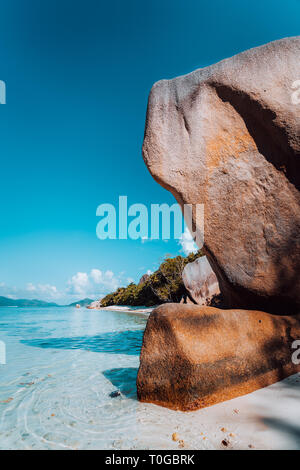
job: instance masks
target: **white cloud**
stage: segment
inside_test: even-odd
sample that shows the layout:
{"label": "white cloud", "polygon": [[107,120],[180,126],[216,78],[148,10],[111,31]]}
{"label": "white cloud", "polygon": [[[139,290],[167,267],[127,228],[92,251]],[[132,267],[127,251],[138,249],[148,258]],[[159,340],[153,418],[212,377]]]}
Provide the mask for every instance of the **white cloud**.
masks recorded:
{"label": "white cloud", "polygon": [[[5,283],[6,282],[1,282],[0,285],[0,294],[1,296],[10,297],[16,297],[15,295],[17,294],[18,290],[15,286],[10,286]],[[24,292],[24,289],[23,290]]]}
{"label": "white cloud", "polygon": [[55,297],[59,294],[58,290],[57,290],[56,286],[48,284],[38,284],[37,287],[38,292]]}
{"label": "white cloud", "polygon": [[92,269],[90,275],[90,276],[95,283],[97,284],[101,283],[102,277],[102,271],[101,271],[98,269]]}
{"label": "white cloud", "polygon": [[49,283],[44,284],[40,283],[29,282],[23,287],[10,286],[3,282],[0,282],[0,295],[12,298],[23,298],[32,299],[34,298],[47,301],[54,301],[60,304],[67,304],[85,297],[89,297],[94,299],[98,299],[109,293],[114,291],[122,285],[126,285],[133,280],[127,277],[124,272],[117,275],[111,270],[104,271],[95,268],[88,272],[78,272],[69,279],[64,286],[59,288]]}
{"label": "white cloud", "polygon": [[76,273],[67,283],[67,292],[73,295],[77,294],[85,297],[88,296],[92,296],[97,298],[102,292],[108,292],[113,291],[120,286],[120,279],[114,275],[112,271],[108,270],[104,272],[98,269],[94,268],[89,273],[81,272]]}
{"label": "white cloud", "polygon": [[0,283],[0,295],[10,298],[35,298],[52,301],[60,297],[62,292],[59,292],[56,286],[49,284],[36,284],[36,285],[31,282],[28,282],[25,287],[19,287],[6,285],[5,283]]}
{"label": "white cloud", "polygon": [[41,295],[40,294],[55,298],[59,293],[56,287],[56,286],[48,284],[39,284],[35,285],[32,283],[28,283],[25,289],[27,292],[34,293],[37,295]]}
{"label": "white cloud", "polygon": [[28,282],[25,289],[28,292],[32,292],[44,294],[49,295],[55,297],[58,293],[56,286],[51,286],[51,284],[38,284],[35,286],[32,282]]}
{"label": "white cloud", "polygon": [[196,253],[198,250],[198,248],[196,244],[193,239],[192,234],[191,236],[190,232],[187,227],[186,227],[181,237],[178,242],[181,247],[182,251],[187,255],[191,253]]}
{"label": "white cloud", "polygon": [[36,291],[36,285],[35,287],[32,283],[28,283],[26,287],[26,289],[28,292],[32,292]]}
{"label": "white cloud", "polygon": [[114,277],[114,273],[112,271],[108,270],[105,272],[105,277],[106,275],[107,279],[113,279]]}
{"label": "white cloud", "polygon": [[68,289],[69,293],[73,294],[77,294],[84,295],[87,290],[88,290],[89,284],[89,278],[87,273],[81,272],[77,272],[68,282]]}

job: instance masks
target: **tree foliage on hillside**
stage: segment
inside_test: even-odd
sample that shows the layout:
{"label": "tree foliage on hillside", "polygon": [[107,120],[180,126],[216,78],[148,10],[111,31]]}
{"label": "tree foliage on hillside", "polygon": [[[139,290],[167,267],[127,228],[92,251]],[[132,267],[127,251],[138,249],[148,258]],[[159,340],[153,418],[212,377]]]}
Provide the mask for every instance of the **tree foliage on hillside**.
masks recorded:
{"label": "tree foliage on hillside", "polygon": [[179,302],[187,293],[182,280],[182,272],[186,264],[192,262],[197,258],[204,255],[202,251],[198,250],[197,254],[191,254],[186,257],[179,256],[172,258],[167,257],[161,264],[157,271],[151,274],[145,282],[138,284],[131,283],[126,287],[119,288],[114,292],[105,296],[101,301],[101,306],[105,307],[115,305],[148,306],[156,305],[161,303],[174,302]]}

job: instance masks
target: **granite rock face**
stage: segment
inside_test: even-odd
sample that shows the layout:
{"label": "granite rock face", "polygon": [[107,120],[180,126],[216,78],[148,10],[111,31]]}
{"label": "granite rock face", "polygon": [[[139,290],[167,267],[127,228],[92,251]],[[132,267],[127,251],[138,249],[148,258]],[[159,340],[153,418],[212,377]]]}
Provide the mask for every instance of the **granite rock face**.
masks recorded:
{"label": "granite rock face", "polygon": [[293,341],[300,337],[300,321],[298,316],[280,316],[258,311],[236,310],[225,310],[194,305],[164,304],[153,311],[149,317],[144,335],[140,366],[137,379],[137,393],[140,401],[153,403],[177,410],[190,411],[243,395],[278,381],[300,370],[300,366],[292,363]]}
{"label": "granite rock face", "polygon": [[218,295],[220,292],[217,278],[210,265],[206,257],[202,256],[203,257],[198,258],[193,262],[187,264],[184,269],[182,275],[183,282],[186,288],[194,302],[200,305],[207,305],[214,295]]}
{"label": "granite rock face", "polygon": [[146,273],[147,274],[142,275],[140,279],[138,284],[141,285],[143,284],[150,279],[150,275]]}
{"label": "granite rock face", "polygon": [[92,304],[90,304],[85,308],[92,309],[101,309],[101,300],[97,300],[99,301],[94,301],[90,303]]}
{"label": "granite rock face", "polygon": [[144,159],[153,177],[165,188],[172,192],[179,204],[204,204],[205,214],[205,229],[204,250],[217,276],[225,302],[231,307],[259,309],[282,314],[296,314],[300,308],[300,107],[292,99],[294,82],[299,79],[300,36],[276,41],[242,53],[211,66],[171,80],[162,80],[153,86],[149,98],[143,152]]}

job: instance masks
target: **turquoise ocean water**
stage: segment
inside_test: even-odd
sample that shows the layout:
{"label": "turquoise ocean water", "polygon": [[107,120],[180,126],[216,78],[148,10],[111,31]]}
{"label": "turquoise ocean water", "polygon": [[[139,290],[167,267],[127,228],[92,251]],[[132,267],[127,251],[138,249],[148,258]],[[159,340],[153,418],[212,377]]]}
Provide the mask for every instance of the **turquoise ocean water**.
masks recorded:
{"label": "turquoise ocean water", "polygon": [[[172,441],[171,434],[177,429],[179,414],[186,420],[183,413],[178,413],[149,404],[139,403],[136,398],[136,378],[143,332],[146,324],[146,317],[120,312],[67,308],[0,308],[0,340],[6,343],[6,365],[0,365],[0,449],[134,449],[177,448],[179,444]],[[122,393],[116,397],[109,396],[116,389]]]}
{"label": "turquoise ocean water", "polygon": [[[143,404],[136,400],[136,379],[143,333],[147,320],[145,316],[122,312],[67,308],[0,308],[0,339],[6,346],[6,364],[0,365],[0,449],[178,449],[180,444],[172,440],[172,435],[175,431],[187,449],[221,449],[224,438],[229,439],[231,449],[247,448],[250,444],[257,448],[299,448],[299,410],[300,382],[297,375],[248,395],[190,413],[177,412],[151,404]],[[121,395],[114,397],[110,394],[117,390]]]}

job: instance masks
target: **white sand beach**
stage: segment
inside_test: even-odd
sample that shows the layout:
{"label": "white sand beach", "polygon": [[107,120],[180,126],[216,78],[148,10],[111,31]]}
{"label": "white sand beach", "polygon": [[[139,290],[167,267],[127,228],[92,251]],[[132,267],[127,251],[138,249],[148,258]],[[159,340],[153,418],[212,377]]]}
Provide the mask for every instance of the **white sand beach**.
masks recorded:
{"label": "white sand beach", "polygon": [[149,316],[152,311],[152,310],[157,307],[142,307],[123,306],[113,305],[115,306],[103,307],[99,308],[99,310],[103,310],[116,311],[128,313],[139,314],[143,314],[147,316]]}
{"label": "white sand beach", "polygon": [[174,432],[178,433],[179,438],[184,440],[186,448],[199,449],[271,449],[275,450],[282,449],[300,449],[300,409],[299,405],[300,395],[300,374],[296,374],[277,383],[244,396],[240,397],[191,413],[178,413],[178,425],[174,427]]}

